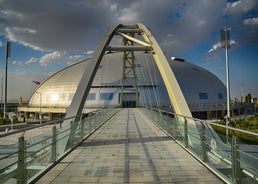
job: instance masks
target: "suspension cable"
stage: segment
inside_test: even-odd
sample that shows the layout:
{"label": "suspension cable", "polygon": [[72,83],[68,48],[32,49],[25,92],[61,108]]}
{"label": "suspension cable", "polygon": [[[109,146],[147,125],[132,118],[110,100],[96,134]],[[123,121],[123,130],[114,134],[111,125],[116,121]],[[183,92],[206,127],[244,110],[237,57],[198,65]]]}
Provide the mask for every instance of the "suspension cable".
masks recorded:
{"label": "suspension cable", "polygon": [[155,63],[154,65],[153,59],[151,62],[154,69],[154,79],[156,83],[156,87],[155,88],[153,87],[157,94],[158,107],[160,108],[161,104],[160,106],[160,96],[158,88],[159,87],[157,77],[157,72],[156,68],[157,70]]}
{"label": "suspension cable", "polygon": [[[146,85],[146,90],[149,101],[148,102],[149,102],[149,106],[152,106],[152,100],[150,90],[150,88]],[[149,76],[146,77],[147,74],[148,76],[148,70],[146,70],[146,74],[144,71],[143,74],[143,75],[145,83],[146,84],[148,84],[148,82],[146,78]],[[145,58],[145,56],[143,62],[144,60],[144,66],[147,66],[148,64]],[[147,100],[146,99],[146,103],[147,105]]]}
{"label": "suspension cable", "polygon": [[[152,77],[149,65],[147,63],[147,70],[149,77],[150,78],[153,90],[156,103],[156,104],[159,109],[159,106],[156,92],[154,87],[154,83]],[[147,62],[146,54],[144,57]]]}

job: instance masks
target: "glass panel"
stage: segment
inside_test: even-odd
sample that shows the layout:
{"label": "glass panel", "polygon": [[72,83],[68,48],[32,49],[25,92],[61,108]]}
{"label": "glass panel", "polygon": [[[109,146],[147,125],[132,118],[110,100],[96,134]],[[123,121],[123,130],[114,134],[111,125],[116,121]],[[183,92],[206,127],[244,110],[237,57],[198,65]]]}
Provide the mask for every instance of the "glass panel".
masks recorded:
{"label": "glass panel", "polygon": [[95,100],[96,98],[96,93],[89,93],[87,97],[87,100]]}
{"label": "glass panel", "polygon": [[223,95],[222,93],[218,93],[218,99],[222,100],[223,98],[224,100]]}
{"label": "glass panel", "polygon": [[199,98],[202,99],[208,99],[208,94],[205,92],[199,92]]}
{"label": "glass panel", "polygon": [[100,93],[100,100],[113,100],[113,93]]}
{"label": "glass panel", "polygon": [[[155,122],[161,128],[165,130],[194,155],[207,164],[219,173],[220,173],[221,177],[232,183],[258,183],[258,135],[255,133],[244,131],[230,127],[228,127],[228,136],[226,136],[226,126],[216,124],[201,120],[197,120],[192,118],[186,118],[187,125],[181,115],[174,119],[173,113],[163,112],[158,116],[158,110],[151,110],[146,108],[142,111]],[[168,121],[167,126],[163,123]],[[218,131],[215,131],[215,126]]]}
{"label": "glass panel", "polygon": [[63,156],[65,152],[82,141],[86,135],[90,134],[91,130],[96,128],[108,119],[115,113],[119,110],[117,109],[110,109],[92,113],[88,117],[77,122],[71,123],[67,120],[63,122],[59,121],[54,124],[47,125],[47,123],[39,127],[39,126],[33,129],[25,131],[24,135],[24,139],[23,143],[25,148],[21,151],[18,151],[18,138],[21,137],[21,133],[13,133],[12,135],[4,136],[0,138],[0,183],[11,182],[9,183],[18,182],[16,177],[24,177],[18,174],[18,155],[24,153],[26,159],[24,159],[24,163],[25,170],[22,171],[27,173],[27,178],[24,179],[29,182],[36,175],[43,171],[57,160]]}

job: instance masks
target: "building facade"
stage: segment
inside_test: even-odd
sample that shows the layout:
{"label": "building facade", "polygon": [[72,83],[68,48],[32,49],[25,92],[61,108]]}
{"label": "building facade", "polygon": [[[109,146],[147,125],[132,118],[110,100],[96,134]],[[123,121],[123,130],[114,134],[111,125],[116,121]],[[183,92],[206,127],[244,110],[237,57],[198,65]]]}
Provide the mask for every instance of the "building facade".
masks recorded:
{"label": "building facade", "polygon": [[[85,104],[84,112],[86,113],[94,109],[112,106],[116,106],[120,105],[124,107],[146,106],[150,106],[173,111],[173,106],[170,102],[165,86],[154,61],[151,55],[147,53],[143,54],[135,54],[135,62],[134,66],[136,76],[137,92],[132,80],[124,80],[123,95],[121,99],[122,87],[123,56],[122,53],[113,53],[104,55],[93,82]],[[180,59],[181,60],[170,60],[169,63],[175,75],[191,111],[194,117],[205,118],[218,118],[226,108],[226,90],[225,86],[215,75],[200,67]],[[70,104],[82,76],[84,70],[90,62],[90,58],[65,68],[55,73],[42,83],[40,85],[33,94],[27,107],[19,107],[20,117],[28,121],[31,119],[38,119],[42,113],[42,119],[52,120],[64,117],[67,108]]]}

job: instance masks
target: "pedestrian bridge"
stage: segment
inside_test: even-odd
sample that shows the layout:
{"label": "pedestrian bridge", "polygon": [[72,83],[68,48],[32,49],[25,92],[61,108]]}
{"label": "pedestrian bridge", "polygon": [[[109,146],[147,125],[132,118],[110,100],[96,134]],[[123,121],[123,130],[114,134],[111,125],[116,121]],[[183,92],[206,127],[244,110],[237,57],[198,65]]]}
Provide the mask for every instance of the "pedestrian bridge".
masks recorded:
{"label": "pedestrian bridge", "polygon": [[[95,51],[90,63],[85,70],[70,105],[66,110],[66,118],[61,120],[48,122],[40,125],[3,134],[0,134],[0,183],[16,183],[21,184],[32,183],[172,183],[258,183],[258,149],[257,145],[241,142],[238,137],[242,133],[257,140],[258,134],[193,118],[183,94],[171,68],[166,59],[163,52],[147,28],[143,24],[130,25],[132,26],[119,25],[106,34]],[[124,52],[120,107],[123,102],[124,85],[127,79],[134,79],[129,82],[136,99],[134,103],[137,108],[127,108],[110,107],[83,112],[85,102],[95,75],[103,56],[106,52],[117,51]],[[137,78],[135,74],[134,51],[151,52],[159,70],[166,87],[171,104],[175,113],[167,112],[140,104],[138,97]],[[118,47],[110,45],[113,36],[121,36],[124,45]],[[214,131],[213,126],[219,127],[220,133]],[[136,39],[135,35],[142,36],[144,40]]]}
{"label": "pedestrian bridge", "polygon": [[74,117],[64,120],[50,122],[23,130],[19,130],[0,135],[1,144],[0,155],[0,183],[126,183],[257,183],[258,169],[258,147],[238,141],[236,136],[241,132],[257,138],[257,134],[244,131],[229,127],[230,135],[227,143],[224,136],[216,133],[209,127],[214,126],[226,127],[208,122],[150,108],[108,108],[110,109],[95,110],[88,114],[83,116],[76,122]]}

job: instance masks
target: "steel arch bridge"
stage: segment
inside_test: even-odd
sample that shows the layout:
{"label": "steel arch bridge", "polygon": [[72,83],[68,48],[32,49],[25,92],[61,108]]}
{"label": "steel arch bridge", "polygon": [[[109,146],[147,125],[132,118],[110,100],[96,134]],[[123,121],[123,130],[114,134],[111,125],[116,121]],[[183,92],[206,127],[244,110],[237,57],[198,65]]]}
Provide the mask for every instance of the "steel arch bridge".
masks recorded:
{"label": "steel arch bridge", "polygon": [[[175,111],[175,113],[184,115],[189,117],[193,117],[192,116],[184,96],[181,90],[177,80],[169,64],[160,47],[154,37],[148,29],[142,23],[138,23],[133,25],[124,25],[120,24],[109,30],[104,36],[98,45],[88,66],[85,70],[80,81],[71,103],[66,112],[66,117],[73,117],[71,116],[79,117],[81,114],[88,94],[90,90],[91,86],[99,65],[102,59],[105,52],[116,51],[120,52],[124,52],[124,57],[130,53],[130,58],[134,58],[134,51],[147,51],[151,52],[165,85],[172,105]],[[124,45],[119,47],[110,45],[111,41],[117,35],[122,37]],[[137,39],[133,36],[136,34],[142,36],[143,40]],[[137,93],[137,85],[135,85],[136,91]]]}

